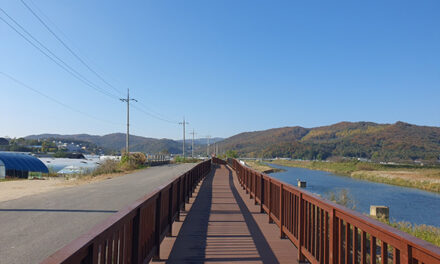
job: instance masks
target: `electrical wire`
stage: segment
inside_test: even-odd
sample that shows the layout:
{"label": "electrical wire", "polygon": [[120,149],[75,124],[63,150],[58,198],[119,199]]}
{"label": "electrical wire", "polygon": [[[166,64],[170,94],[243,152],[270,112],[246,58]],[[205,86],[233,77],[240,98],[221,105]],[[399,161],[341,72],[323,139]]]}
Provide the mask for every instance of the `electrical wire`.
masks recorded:
{"label": "electrical wire", "polygon": [[[64,70],[80,81],[86,85],[99,92],[109,97],[114,99],[118,99],[118,97],[104,90],[90,81],[71,67],[61,59],[55,55],[55,59],[38,46],[28,38],[16,28],[2,17],[0,15],[0,20],[1,20],[18,34],[30,44],[48,58]],[[40,44],[45,50],[50,50],[40,42],[27,31],[7,14],[1,7],[0,10],[5,14],[25,32],[30,35],[32,39],[36,40],[36,42]],[[53,51],[48,53],[53,54]],[[62,62],[57,61],[56,59],[60,60]]]}
{"label": "electrical wire", "polygon": [[13,77],[10,75],[0,71],[0,74],[4,76],[23,87],[28,89],[44,97],[49,100],[70,110],[76,112],[93,119],[96,120],[107,123],[120,126],[118,125],[122,125],[108,120],[107,120],[99,118],[77,109],[54,98],[30,86]]}
{"label": "electrical wire", "polygon": [[156,115],[150,113],[146,111],[142,108],[139,107],[139,106],[132,104],[132,107],[136,109],[141,112],[142,112],[147,115],[158,120],[159,120],[169,123],[174,124],[178,124],[178,122],[172,121],[168,119],[163,118]]}
{"label": "electrical wire", "polygon": [[66,49],[90,71],[96,76],[103,82],[115,91],[119,93],[120,94],[122,94],[122,92],[107,81],[98,73],[92,68],[78,55],[60,38],[34,10],[23,0],[21,0],[21,3],[33,14],[48,31],[63,45]]}
{"label": "electrical wire", "polygon": [[[34,41],[33,42],[16,28],[2,17],[0,15],[0,19],[30,44],[48,58],[68,73],[89,87],[113,99],[119,100],[119,97],[116,96],[92,82],[82,75],[54,53],[22,26],[5,11],[0,7],[0,11],[1,11],[17,26]],[[141,102],[140,103],[141,107],[135,105],[131,105],[139,111],[151,117],[161,121],[173,124],[178,124],[178,121],[173,121],[161,114],[151,109]],[[33,13],[60,42],[79,60],[85,62],[79,57],[46,25],[24,1],[22,1],[25,6]],[[29,89],[29,87],[15,79],[11,76],[1,73],[9,78]],[[52,100],[56,100],[46,95],[42,95]],[[150,109],[148,111],[142,108],[142,107]],[[42,47],[38,47],[34,42],[41,46]],[[63,103],[57,102],[62,105],[64,105]],[[113,87],[116,91],[120,91]],[[93,71],[91,68],[89,70]],[[36,91],[38,90],[30,89]],[[79,112],[86,114],[80,111]],[[68,108],[72,108],[68,106]]]}

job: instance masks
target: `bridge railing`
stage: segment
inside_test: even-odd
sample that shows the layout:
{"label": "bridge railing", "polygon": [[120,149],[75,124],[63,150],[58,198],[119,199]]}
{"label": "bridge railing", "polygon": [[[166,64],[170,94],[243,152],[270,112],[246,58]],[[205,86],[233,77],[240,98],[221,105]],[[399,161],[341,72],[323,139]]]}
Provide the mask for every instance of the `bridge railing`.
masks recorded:
{"label": "bridge railing", "polygon": [[259,203],[262,211],[268,214],[270,222],[274,222],[280,229],[280,237],[287,237],[298,249],[298,259],[301,263],[306,259],[311,263],[368,263],[372,264],[379,263],[415,263],[440,264],[440,248],[359,213],[323,199],[306,191],[275,179],[267,175],[256,171],[243,165],[235,159],[228,159],[228,162],[235,171],[241,185],[252,198]]}
{"label": "bridge railing", "polygon": [[43,261],[44,264],[65,263],[79,263],[83,264],[92,263],[147,263],[153,258],[158,258],[160,253],[160,244],[166,235],[171,234],[172,224],[179,216],[180,210],[188,200],[199,182],[211,169],[211,159],[197,165],[189,171],[124,208],[108,218],[103,222],[94,227],[87,233],[81,236]]}

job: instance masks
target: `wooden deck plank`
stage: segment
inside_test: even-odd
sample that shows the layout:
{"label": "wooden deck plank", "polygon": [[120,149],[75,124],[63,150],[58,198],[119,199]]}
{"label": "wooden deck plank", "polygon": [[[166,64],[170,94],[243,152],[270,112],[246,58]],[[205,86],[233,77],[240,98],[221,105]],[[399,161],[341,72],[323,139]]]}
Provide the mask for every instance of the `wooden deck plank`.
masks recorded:
{"label": "wooden deck plank", "polygon": [[254,200],[249,199],[240,186],[233,171],[229,167],[218,164],[197,189],[195,198],[191,200],[186,212],[181,213],[181,222],[177,222],[173,228],[173,237],[166,238],[161,244],[161,261],[154,262],[173,263],[296,263],[297,255],[297,249],[288,239],[279,239],[279,228],[274,224],[268,224],[267,215],[260,213],[260,207],[254,204]]}

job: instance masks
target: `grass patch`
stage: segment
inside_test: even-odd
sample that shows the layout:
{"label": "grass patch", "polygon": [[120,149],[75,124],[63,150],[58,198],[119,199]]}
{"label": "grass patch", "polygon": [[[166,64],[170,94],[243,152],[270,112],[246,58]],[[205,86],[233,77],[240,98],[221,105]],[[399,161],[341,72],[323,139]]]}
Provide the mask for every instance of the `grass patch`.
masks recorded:
{"label": "grass patch", "polygon": [[253,169],[260,172],[265,173],[273,173],[283,171],[282,169],[275,168],[268,165],[260,161],[246,161],[246,164]]}

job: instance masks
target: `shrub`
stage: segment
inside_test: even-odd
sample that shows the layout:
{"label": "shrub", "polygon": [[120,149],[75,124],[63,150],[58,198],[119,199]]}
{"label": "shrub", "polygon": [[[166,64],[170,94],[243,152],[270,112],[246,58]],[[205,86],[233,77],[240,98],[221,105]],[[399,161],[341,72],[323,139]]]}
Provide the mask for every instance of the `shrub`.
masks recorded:
{"label": "shrub", "polygon": [[92,176],[95,176],[103,174],[109,174],[114,173],[122,171],[120,169],[119,162],[120,161],[108,159],[110,160],[106,160],[102,163],[93,171]]}

